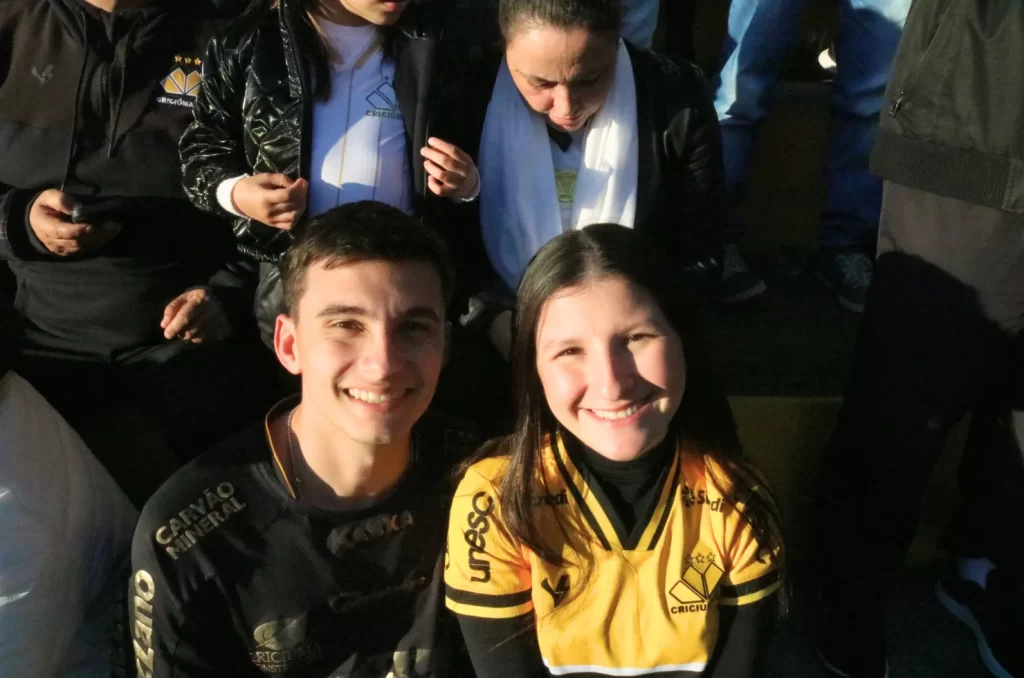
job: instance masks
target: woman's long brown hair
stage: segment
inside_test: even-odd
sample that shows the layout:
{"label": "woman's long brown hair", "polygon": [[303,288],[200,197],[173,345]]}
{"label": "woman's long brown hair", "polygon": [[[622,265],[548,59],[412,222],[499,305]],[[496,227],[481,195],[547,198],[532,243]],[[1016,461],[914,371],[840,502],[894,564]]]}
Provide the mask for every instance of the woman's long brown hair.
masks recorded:
{"label": "woman's long brown hair", "polygon": [[[542,450],[560,429],[549,409],[536,367],[536,331],[546,302],[559,291],[601,277],[618,276],[650,293],[682,341],[687,373],[685,393],[667,434],[679,449],[702,455],[712,483],[723,491],[724,499],[736,507],[754,532],[759,545],[783,559],[781,525],[775,500],[743,451],[729,404],[713,378],[699,320],[701,313],[693,291],[687,288],[667,261],[662,260],[658,248],[633,230],[617,225],[603,224],[564,234],[545,245],[535,256],[518,289],[512,349],[512,364],[516,404],[516,425],[513,434],[489,446],[490,453],[509,457],[509,467],[498,488],[502,519],[511,536],[545,560],[559,566],[565,565],[560,545],[545,543],[535,519],[534,498],[540,489],[538,481]],[[572,539],[572,544],[587,543],[586,539]]]}

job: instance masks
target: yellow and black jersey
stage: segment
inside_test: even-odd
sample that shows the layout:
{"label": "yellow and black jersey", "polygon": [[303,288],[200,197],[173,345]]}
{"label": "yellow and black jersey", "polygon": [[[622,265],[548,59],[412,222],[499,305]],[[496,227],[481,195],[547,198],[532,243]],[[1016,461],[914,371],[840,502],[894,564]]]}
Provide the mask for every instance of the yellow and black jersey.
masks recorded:
{"label": "yellow and black jersey", "polygon": [[664,471],[648,506],[642,507],[635,528],[627,535],[598,484],[588,481],[588,472],[558,439],[542,452],[541,490],[535,498],[534,519],[545,545],[562,555],[568,566],[555,566],[512,539],[502,523],[497,487],[507,468],[507,459],[491,458],[471,466],[458,489],[452,505],[445,572],[447,606],[458,615],[486,619],[509,619],[533,612],[541,657],[551,675],[593,673],[610,675],[697,674],[705,670],[716,645],[720,606],[742,606],[762,600],[780,588],[781,577],[775,554],[757,542],[752,529],[709,476],[704,457],[679,451]]}

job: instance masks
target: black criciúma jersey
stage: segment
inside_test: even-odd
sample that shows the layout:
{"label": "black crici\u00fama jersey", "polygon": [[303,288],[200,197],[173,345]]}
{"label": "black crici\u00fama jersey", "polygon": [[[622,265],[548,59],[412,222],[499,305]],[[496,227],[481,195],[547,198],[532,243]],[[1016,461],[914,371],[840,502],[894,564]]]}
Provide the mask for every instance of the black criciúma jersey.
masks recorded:
{"label": "black crici\u00fama jersey", "polygon": [[450,676],[451,642],[443,617],[443,556],[448,512],[453,489],[449,471],[471,451],[476,440],[462,425],[429,413],[414,427],[412,463],[397,487],[376,505],[353,511],[324,511],[294,500],[270,440],[267,424],[289,404],[284,402],[269,413],[265,425],[256,426],[202,456],[175,474],[146,505],[135,534],[132,554],[133,574],[129,587],[130,626],[139,678],[238,678],[268,674],[306,678]]}

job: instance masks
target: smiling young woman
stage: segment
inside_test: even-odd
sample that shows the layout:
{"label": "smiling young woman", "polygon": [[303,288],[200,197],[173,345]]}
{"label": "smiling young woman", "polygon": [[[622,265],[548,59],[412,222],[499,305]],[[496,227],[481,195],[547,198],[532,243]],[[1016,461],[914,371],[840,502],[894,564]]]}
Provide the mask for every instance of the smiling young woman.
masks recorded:
{"label": "smiling young woman", "polygon": [[447,604],[458,616],[479,677],[594,674],[738,677],[754,676],[766,625],[773,618],[784,568],[777,510],[769,490],[743,454],[728,405],[714,385],[696,318],[697,306],[670,266],[656,257],[642,235],[620,226],[599,225],[559,236],[540,250],[519,287],[512,355],[517,403],[516,432],[493,445],[488,456],[469,467],[454,498],[448,534]]}

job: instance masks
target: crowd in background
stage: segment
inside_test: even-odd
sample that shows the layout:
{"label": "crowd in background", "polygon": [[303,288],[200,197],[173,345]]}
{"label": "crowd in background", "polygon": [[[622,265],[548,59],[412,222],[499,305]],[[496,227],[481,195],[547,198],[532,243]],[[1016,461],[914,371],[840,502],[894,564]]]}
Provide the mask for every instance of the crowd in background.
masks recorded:
{"label": "crowd in background", "polygon": [[940,603],[975,633],[982,663],[994,677],[1023,676],[1024,584],[1018,499],[1024,483],[1020,401],[1024,286],[1024,88],[1013,66],[1024,58],[1024,6],[1012,0],[839,0],[819,252],[813,269],[848,311],[862,314],[848,385],[817,484],[813,576],[793,581],[776,498],[742,448],[727,398],[714,379],[702,332],[707,306],[753,301],[767,286],[740,253],[750,161],[771,90],[798,35],[805,1],[732,0],[718,70],[706,74],[693,63],[694,0],[0,0],[0,672],[5,676],[457,676],[642,675],[755,677],[796,586],[815,592],[813,644],[825,670],[853,678],[890,676],[884,605],[916,529],[924,486],[954,424],[973,415],[959,476],[962,499],[943,540],[950,557],[935,587]]}

